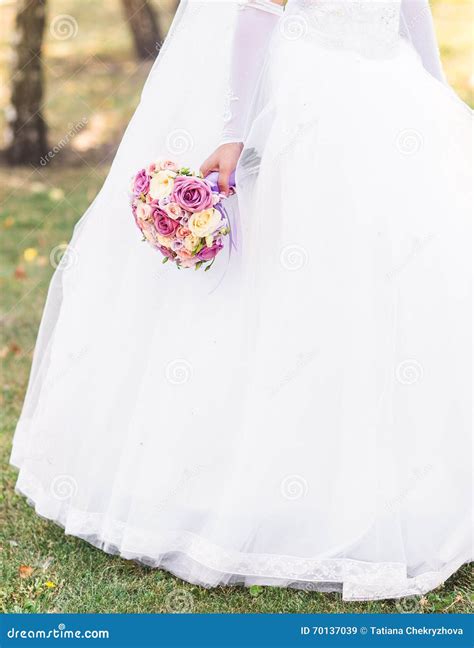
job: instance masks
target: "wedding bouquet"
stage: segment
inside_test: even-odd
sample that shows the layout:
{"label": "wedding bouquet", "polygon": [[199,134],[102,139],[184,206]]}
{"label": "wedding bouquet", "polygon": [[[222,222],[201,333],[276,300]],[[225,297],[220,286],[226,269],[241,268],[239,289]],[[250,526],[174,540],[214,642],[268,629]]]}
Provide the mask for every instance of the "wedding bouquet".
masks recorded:
{"label": "wedding bouquet", "polygon": [[171,260],[180,268],[199,268],[205,265],[205,270],[209,270],[224,245],[223,239],[230,233],[229,219],[222,203],[227,196],[219,192],[216,172],[205,178],[187,168],[181,168],[171,161],[165,160],[156,162],[138,172],[132,181],[132,211],[137,225],[146,241],[163,254],[163,263]]}

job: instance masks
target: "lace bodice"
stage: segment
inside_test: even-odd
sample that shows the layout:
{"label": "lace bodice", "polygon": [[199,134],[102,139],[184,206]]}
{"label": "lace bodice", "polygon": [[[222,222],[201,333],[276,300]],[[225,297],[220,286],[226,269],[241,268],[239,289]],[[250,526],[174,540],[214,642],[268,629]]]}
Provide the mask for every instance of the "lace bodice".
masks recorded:
{"label": "lace bodice", "polygon": [[290,0],[281,24],[282,34],[290,39],[306,38],[315,39],[325,46],[347,50],[352,50],[371,58],[385,57],[394,51],[399,41],[400,11],[400,2],[395,0]]}
{"label": "lace bodice", "polygon": [[[288,54],[297,51],[299,56],[311,61],[314,55],[313,48],[321,48],[339,51],[350,56],[341,58],[343,68],[349,58],[382,60],[394,59],[402,51],[407,51],[406,46],[408,42],[419,56],[426,70],[440,81],[444,80],[430,9],[429,0],[289,0],[285,9],[270,0],[237,0],[234,35],[232,43],[229,87],[226,92],[225,121],[221,143],[243,141],[248,123],[249,107],[256,91],[260,72],[267,56],[272,56],[270,43],[283,47]],[[304,47],[291,47],[300,44]]]}

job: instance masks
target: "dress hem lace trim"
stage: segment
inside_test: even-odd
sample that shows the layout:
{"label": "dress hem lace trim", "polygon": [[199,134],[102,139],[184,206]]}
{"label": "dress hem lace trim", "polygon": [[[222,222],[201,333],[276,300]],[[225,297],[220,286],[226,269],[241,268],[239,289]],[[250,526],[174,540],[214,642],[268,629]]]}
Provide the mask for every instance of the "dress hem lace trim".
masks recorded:
{"label": "dress hem lace trim", "polygon": [[113,520],[102,514],[82,511],[69,505],[67,501],[59,501],[45,491],[35,478],[21,470],[15,491],[25,497],[38,515],[53,522],[62,527],[67,535],[75,536],[108,553],[155,568],[161,568],[184,580],[207,588],[226,585],[244,585],[255,584],[294,588],[309,591],[342,591],[343,601],[372,600],[420,596],[440,585],[464,564],[471,561],[469,556],[448,563],[440,571],[431,571],[412,577],[407,575],[406,565],[402,563],[376,563],[344,558],[308,558],[270,554],[253,554],[227,550],[210,542],[203,537],[187,531],[166,531],[158,537],[154,533],[151,548],[142,529],[133,529],[118,520]]}

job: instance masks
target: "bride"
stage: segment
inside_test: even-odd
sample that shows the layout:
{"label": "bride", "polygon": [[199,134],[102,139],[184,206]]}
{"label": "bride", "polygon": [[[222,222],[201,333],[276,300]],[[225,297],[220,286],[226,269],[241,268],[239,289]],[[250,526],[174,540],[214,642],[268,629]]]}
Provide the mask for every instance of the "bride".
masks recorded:
{"label": "bride", "polygon": [[[441,584],[471,557],[470,444],[471,406],[469,144],[471,113],[446,84],[441,68],[427,0],[322,0],[290,0],[285,8],[270,0],[183,0],[102,190],[75,229],[70,245],[52,281],[37,342],[29,387],[15,437],[11,462],[19,468],[17,488],[42,515],[103,550],[167,570],[188,581],[202,585],[259,584],[342,592],[344,600],[393,598],[425,593]],[[221,190],[228,192],[230,172],[236,167],[237,195],[228,198],[234,246],[218,258],[211,272],[178,271],[138,239],[127,196],[131,176],[156,158],[169,158],[206,173],[217,169]]]}

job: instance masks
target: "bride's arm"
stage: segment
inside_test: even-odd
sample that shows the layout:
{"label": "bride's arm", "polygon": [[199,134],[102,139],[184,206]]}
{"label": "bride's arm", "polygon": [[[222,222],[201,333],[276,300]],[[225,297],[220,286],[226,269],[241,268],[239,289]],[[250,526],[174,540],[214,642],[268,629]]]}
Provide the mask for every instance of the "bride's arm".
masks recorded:
{"label": "bride's arm", "polygon": [[412,44],[419,55],[426,70],[439,80],[446,84],[446,79],[443,72],[429,1],[430,0],[402,0],[401,5],[401,32]]}
{"label": "bride's arm", "polygon": [[236,167],[243,145],[251,102],[256,88],[271,36],[282,10],[283,0],[246,0],[240,8],[234,35],[230,76],[230,116],[225,125],[220,146],[203,164],[201,168],[203,175],[207,175],[210,171],[219,171],[219,188],[227,194],[229,190],[229,176]]}

